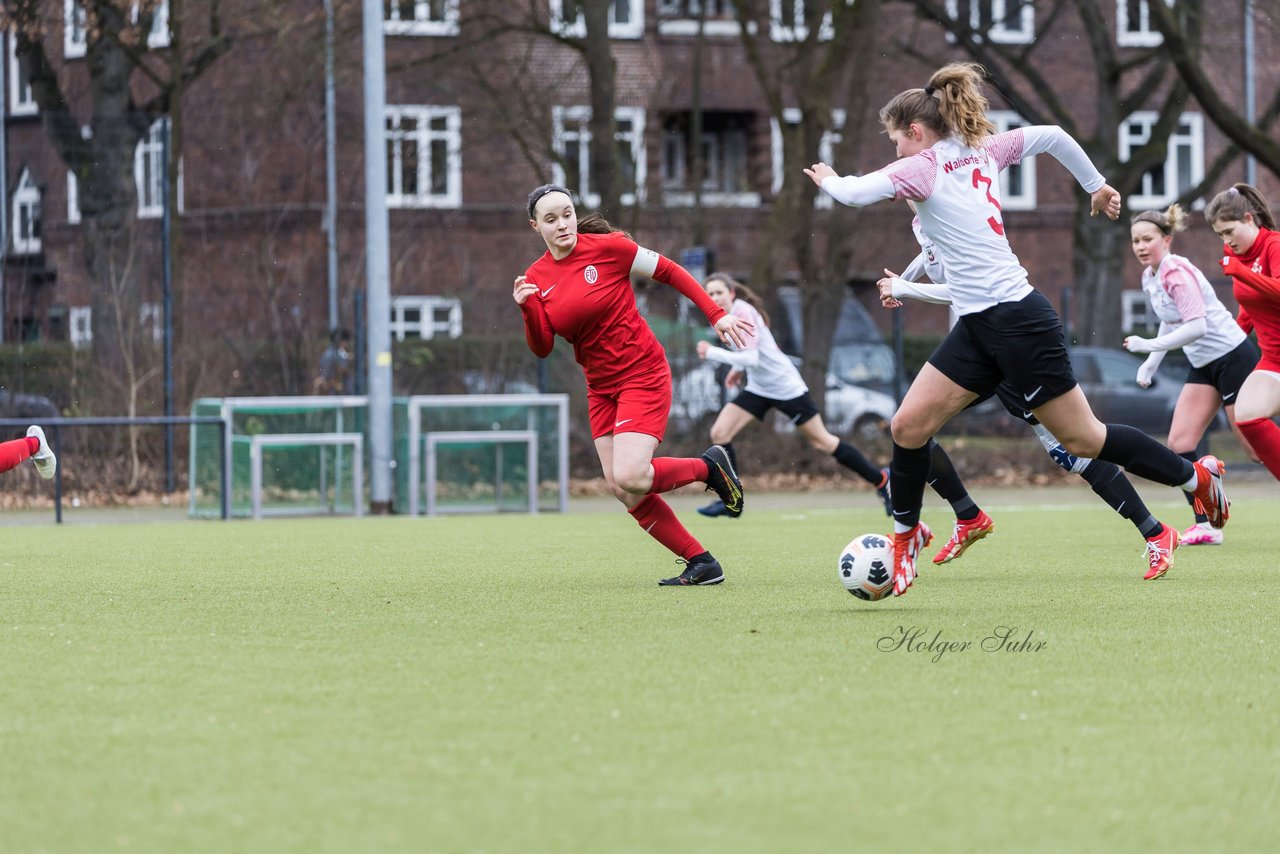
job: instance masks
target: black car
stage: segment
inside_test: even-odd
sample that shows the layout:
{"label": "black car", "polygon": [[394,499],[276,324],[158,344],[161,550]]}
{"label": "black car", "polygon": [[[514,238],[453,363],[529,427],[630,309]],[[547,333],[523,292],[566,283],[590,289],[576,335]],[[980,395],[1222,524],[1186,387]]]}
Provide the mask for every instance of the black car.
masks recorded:
{"label": "black car", "polygon": [[0,417],[6,418],[29,419],[35,420],[58,417],[60,413],[57,406],[48,398],[38,395],[15,393],[0,389]]}

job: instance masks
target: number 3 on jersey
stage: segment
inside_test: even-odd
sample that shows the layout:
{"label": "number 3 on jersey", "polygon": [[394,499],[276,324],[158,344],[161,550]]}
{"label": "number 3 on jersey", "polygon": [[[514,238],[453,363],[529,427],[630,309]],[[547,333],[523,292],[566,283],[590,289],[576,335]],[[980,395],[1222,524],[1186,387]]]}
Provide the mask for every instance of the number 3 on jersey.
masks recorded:
{"label": "number 3 on jersey", "polygon": [[991,190],[992,180],[983,175],[980,170],[975,169],[973,173],[972,182],[975,189],[979,188],[981,184],[985,185],[985,191],[988,202],[996,208],[998,214],[988,217],[987,222],[996,234],[1003,236],[1004,232],[1003,224],[999,214],[1002,210],[999,200],[992,195]]}

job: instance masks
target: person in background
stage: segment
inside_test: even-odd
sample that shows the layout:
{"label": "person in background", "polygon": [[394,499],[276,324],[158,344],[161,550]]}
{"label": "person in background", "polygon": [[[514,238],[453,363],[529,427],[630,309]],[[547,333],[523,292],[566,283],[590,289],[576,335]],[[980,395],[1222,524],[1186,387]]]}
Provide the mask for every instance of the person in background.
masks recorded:
{"label": "person in background", "polygon": [[351,333],[346,328],[333,330],[330,335],[330,343],[321,356],[315,390],[316,394],[341,395],[353,393],[353,375],[352,358],[350,349]]}

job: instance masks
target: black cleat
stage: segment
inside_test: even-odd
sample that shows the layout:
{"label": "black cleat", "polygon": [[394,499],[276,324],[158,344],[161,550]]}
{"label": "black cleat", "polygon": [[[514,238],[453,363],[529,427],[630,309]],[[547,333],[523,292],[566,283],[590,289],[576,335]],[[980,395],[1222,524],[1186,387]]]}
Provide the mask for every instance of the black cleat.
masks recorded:
{"label": "black cleat", "polygon": [[893,507],[889,479],[889,469],[882,469],[885,478],[884,485],[875,491],[884,504],[886,515],[892,518],[893,512]]}
{"label": "black cleat", "polygon": [[696,557],[688,561],[680,560],[676,562],[686,564],[685,570],[678,576],[659,581],[659,586],[708,586],[722,583],[725,579],[721,565],[709,553],[704,556]]}
{"label": "black cleat", "polygon": [[717,500],[702,507],[697,508],[697,512],[702,515],[708,517],[718,517],[728,515],[723,501]]}
{"label": "black cleat", "polygon": [[742,485],[726,452],[721,445],[713,445],[700,456],[707,465],[708,471],[706,482],[708,490],[715,492],[724,506],[724,513],[731,518],[738,518],[743,512],[743,494]]}

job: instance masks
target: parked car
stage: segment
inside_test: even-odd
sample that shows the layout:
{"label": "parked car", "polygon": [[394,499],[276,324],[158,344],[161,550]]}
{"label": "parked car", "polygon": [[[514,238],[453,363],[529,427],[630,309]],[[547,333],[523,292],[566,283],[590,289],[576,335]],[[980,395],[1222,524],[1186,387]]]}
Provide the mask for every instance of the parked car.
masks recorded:
{"label": "parked car", "polygon": [[[1173,411],[1185,381],[1187,369],[1185,364],[1170,363],[1169,359],[1162,363],[1150,386],[1143,388],[1136,383],[1137,370],[1145,358],[1123,350],[1092,346],[1077,346],[1069,350],[1073,371],[1095,414],[1101,422],[1126,424],[1150,434],[1166,436],[1170,427]],[[952,431],[982,433],[1013,434],[1021,431],[1020,423],[1009,415],[1002,404],[993,398],[966,411],[953,420],[949,426]],[[1220,408],[1210,426],[1210,431],[1229,429],[1225,415]]]}
{"label": "parked car", "polygon": [[0,389],[0,417],[9,418],[43,419],[59,417],[60,413],[57,406],[49,398],[31,394],[16,394]]}

